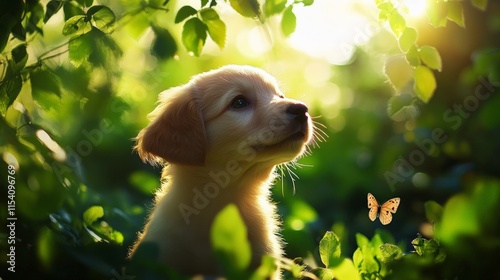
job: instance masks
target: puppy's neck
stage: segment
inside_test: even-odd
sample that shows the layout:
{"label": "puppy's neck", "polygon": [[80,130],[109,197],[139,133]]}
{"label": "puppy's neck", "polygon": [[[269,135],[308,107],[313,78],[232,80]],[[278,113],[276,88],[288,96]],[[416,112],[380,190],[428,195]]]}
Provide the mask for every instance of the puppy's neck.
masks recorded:
{"label": "puppy's neck", "polygon": [[169,185],[197,187],[213,189],[217,187],[220,191],[225,190],[232,193],[231,189],[238,188],[235,192],[242,193],[241,187],[251,193],[253,189],[257,191],[260,186],[267,188],[271,187],[269,183],[275,178],[274,174],[275,166],[266,166],[261,164],[249,165],[241,165],[234,161],[224,165],[216,166],[214,165],[209,167],[205,166],[191,166],[174,164],[166,166],[163,171],[162,177],[167,179]]}
{"label": "puppy's neck", "polygon": [[[173,164],[165,167],[163,173],[164,182],[162,187],[156,194],[157,212],[163,213],[168,212],[174,213],[168,217],[176,217],[179,223],[193,228],[197,224],[208,230],[214,217],[221,209],[229,204],[235,204],[240,210],[245,221],[256,219],[247,217],[261,213],[259,217],[265,215],[275,215],[269,204],[271,182],[275,178],[274,165],[264,169],[261,164],[239,169],[218,169],[203,167],[186,166]],[[152,221],[157,216],[153,212]]]}

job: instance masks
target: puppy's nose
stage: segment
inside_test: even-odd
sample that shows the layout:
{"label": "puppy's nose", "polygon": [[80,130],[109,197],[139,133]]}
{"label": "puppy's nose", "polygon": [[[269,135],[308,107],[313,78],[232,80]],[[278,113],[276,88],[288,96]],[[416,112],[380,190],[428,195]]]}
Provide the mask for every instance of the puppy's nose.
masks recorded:
{"label": "puppy's nose", "polygon": [[301,103],[294,103],[296,104],[292,104],[287,107],[286,112],[287,113],[293,116],[294,116],[297,121],[304,121],[308,118],[306,113],[308,112],[308,108],[305,104]]}

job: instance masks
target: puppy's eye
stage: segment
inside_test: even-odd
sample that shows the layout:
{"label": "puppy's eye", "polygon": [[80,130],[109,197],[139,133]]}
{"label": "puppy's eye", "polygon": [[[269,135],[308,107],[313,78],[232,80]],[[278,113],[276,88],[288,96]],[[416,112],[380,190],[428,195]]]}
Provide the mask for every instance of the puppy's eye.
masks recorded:
{"label": "puppy's eye", "polygon": [[236,99],[235,97],[231,103],[231,108],[238,109],[243,108],[249,105],[250,104],[247,99],[246,99],[242,96],[237,96]]}

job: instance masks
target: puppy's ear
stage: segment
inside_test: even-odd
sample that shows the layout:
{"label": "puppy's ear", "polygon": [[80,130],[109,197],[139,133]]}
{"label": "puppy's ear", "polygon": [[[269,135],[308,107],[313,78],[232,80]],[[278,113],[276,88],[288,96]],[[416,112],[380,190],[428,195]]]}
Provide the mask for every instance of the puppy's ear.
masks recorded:
{"label": "puppy's ear", "polygon": [[135,148],[143,161],[155,164],[163,159],[168,162],[176,164],[195,165],[203,165],[205,161],[207,141],[203,119],[200,111],[188,87],[179,87],[160,94],[160,104],[149,116],[151,119],[151,123],[139,133],[135,140],[137,141]]}

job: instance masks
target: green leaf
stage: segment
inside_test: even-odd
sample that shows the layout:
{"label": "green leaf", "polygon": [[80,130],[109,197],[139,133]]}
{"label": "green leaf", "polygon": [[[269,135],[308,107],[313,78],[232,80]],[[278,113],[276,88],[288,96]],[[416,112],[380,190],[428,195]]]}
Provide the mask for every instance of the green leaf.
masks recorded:
{"label": "green leaf", "polygon": [[380,246],[384,244],[384,243],[380,234],[376,233],[372,238],[370,241],[371,247],[372,247],[376,257],[379,259],[383,258],[382,257],[382,255],[380,251]]}
{"label": "green leaf", "polygon": [[340,241],[338,237],[333,232],[329,231],[325,233],[325,234],[321,240],[319,246],[319,251],[320,257],[325,267],[330,268],[334,261],[339,259],[341,254]]}
{"label": "green leaf", "polygon": [[181,7],[177,13],[174,21],[175,23],[179,23],[183,21],[189,17],[196,14],[197,12],[198,11],[191,6],[186,5],[186,6]]}
{"label": "green leaf", "polygon": [[411,66],[416,67],[420,65],[421,65],[421,61],[420,56],[418,49],[416,45],[412,45],[414,46],[411,46],[407,53],[406,52],[405,57],[407,61]]}
{"label": "green leaf", "polygon": [[87,61],[90,56],[94,50],[95,46],[94,42],[92,38],[89,33],[73,38],[69,41],[68,50],[69,48],[69,60],[75,67],[79,67],[83,62]]}
{"label": "green leaf", "polygon": [[64,13],[64,17],[65,21],[66,21],[75,16],[79,15],[84,16],[85,14],[83,10],[72,1],[66,1],[68,2],[63,1],[64,4],[63,9]]}
{"label": "green leaf", "polygon": [[110,69],[114,67],[118,64],[118,58],[122,55],[122,51],[111,36],[107,34],[96,28],[93,28],[89,35],[94,42],[94,49],[91,53],[88,60],[90,63]]}
{"label": "green leaf", "polygon": [[277,14],[281,12],[285,9],[287,2],[287,0],[266,0],[264,4],[264,12],[267,17],[271,16],[272,15]]}
{"label": "green leaf", "polygon": [[360,248],[358,247],[353,254],[353,261],[355,266],[359,269],[362,267],[363,259],[363,254]]}
{"label": "green leaf", "polygon": [[175,40],[171,34],[168,30],[158,26],[152,25],[152,29],[155,35],[155,38],[151,47],[151,53],[157,57],[161,59],[167,59],[173,57],[177,52],[177,45]]}
{"label": "green leaf", "polygon": [[271,276],[276,272],[277,268],[276,259],[275,261],[274,257],[267,255],[263,255],[261,265],[256,269],[250,278],[250,280],[256,280],[271,279]]}
{"label": "green leaf", "polygon": [[440,249],[438,243],[437,245],[436,241],[431,239],[432,240],[426,240],[424,241],[423,252],[423,256],[429,256],[434,258],[438,254]]}
{"label": "green leaf", "polygon": [[26,39],[26,30],[23,26],[21,22],[19,22],[13,26],[11,30],[12,34],[12,36],[22,41],[25,41]]}
{"label": "green leaf", "polygon": [[229,0],[231,7],[240,14],[245,17],[254,18],[259,16],[260,14],[260,8],[259,4],[257,0]]}
{"label": "green leaf", "polygon": [[200,14],[203,21],[220,20],[220,18],[217,12],[212,8],[205,8],[201,10],[200,9]]}
{"label": "green leaf", "polygon": [[405,29],[407,28],[406,23],[406,22],[403,16],[400,15],[397,11],[398,10],[394,10],[391,15],[389,21],[389,22],[391,29],[396,36],[397,37],[399,38]]}
{"label": "green leaf", "polygon": [[388,114],[393,120],[398,121],[405,121],[409,119],[413,119],[417,117],[419,113],[418,108],[414,104],[414,97],[409,94],[400,94],[393,96],[389,99],[387,108]]}
{"label": "green leaf", "polygon": [[64,1],[54,0],[50,1],[49,1],[46,6],[46,10],[44,19],[44,23],[45,23],[56,13],[63,7],[64,3]]}
{"label": "green leaf", "polygon": [[432,5],[431,4],[427,10],[427,15],[431,24],[435,27],[445,27],[447,22],[448,13],[448,9],[447,3],[441,2],[439,2]]}
{"label": "green leaf", "polygon": [[205,24],[199,19],[195,17],[196,18],[192,18],[185,22],[182,32],[182,41],[184,45],[188,51],[193,53],[195,56],[199,56],[205,43],[207,36],[207,28]]}
{"label": "green leaf", "polygon": [[89,208],[83,213],[83,220],[85,225],[89,226],[91,225],[100,218],[104,216],[104,211],[102,207],[100,206],[93,206]]}
{"label": "green leaf", "polygon": [[123,243],[124,239],[124,237],[122,233],[118,231],[114,230],[112,230],[110,234],[109,232],[109,239],[117,244],[121,245]]}
{"label": "green leaf", "polygon": [[169,2],[169,0],[147,0],[148,6],[155,8],[157,8],[167,5]]}
{"label": "green leaf", "polygon": [[441,205],[434,201],[426,201],[424,205],[426,217],[429,221],[434,223],[442,221],[441,220],[443,212],[443,208]]}
{"label": "green leaf", "polygon": [[486,10],[487,4],[488,4],[488,0],[471,0],[471,1],[473,5],[474,6],[479,9],[484,10],[482,11]]}
{"label": "green leaf", "polygon": [[481,225],[480,221],[477,217],[477,213],[475,210],[475,206],[471,198],[464,194],[459,194],[450,198],[446,203],[444,207],[441,221],[438,225],[437,229],[437,233],[441,241],[446,244],[457,244],[456,242],[465,236],[473,236],[479,234],[481,231]]}
{"label": "green leaf", "polygon": [[[361,248],[362,256],[361,267],[358,269],[362,272],[371,273],[378,273],[380,269],[380,262],[376,259],[374,249],[366,237],[365,237],[360,234],[356,234],[356,238],[359,243],[362,239],[366,239],[367,240],[361,242],[365,245],[359,247]],[[358,259],[356,263],[360,263]],[[364,238],[357,238],[361,236]],[[366,241],[368,243],[363,243]]]}
{"label": "green leaf", "polygon": [[[330,280],[335,279],[335,274],[333,270],[326,268],[319,267],[313,270],[314,274],[314,275],[318,276],[320,280]],[[299,279],[301,279],[300,277]]]}
{"label": "green leaf", "polygon": [[281,27],[283,34],[287,37],[293,33],[295,31],[296,27],[296,17],[294,13],[293,12],[293,5],[290,5],[284,10],[281,23]]}
{"label": "green leaf", "polygon": [[[439,249],[437,253],[438,254],[434,256],[434,262],[436,263],[440,263],[444,262],[446,258],[446,254],[444,250],[439,247]],[[433,239],[432,241],[434,241]]]}
{"label": "green leaf", "polygon": [[304,6],[309,6],[313,4],[314,2],[314,0],[301,0],[301,2],[302,2]]}
{"label": "green leaf", "polygon": [[59,98],[61,94],[61,86],[60,82],[55,75],[51,72],[47,70],[38,70],[30,73],[30,78],[32,90],[33,99],[43,108],[47,110],[54,108],[59,104]]}
{"label": "green leaf", "polygon": [[110,34],[113,30],[114,25],[116,18],[116,17],[112,10],[109,7],[100,5],[99,6],[95,6],[91,7],[88,11],[87,16],[91,16],[93,20],[95,23],[95,27],[104,32]]}
{"label": "green leaf", "polygon": [[403,88],[411,81],[413,73],[413,69],[402,55],[399,55],[388,58],[384,66],[384,73],[389,80],[392,85],[398,93],[402,88]]}
{"label": "green leaf", "polygon": [[302,273],[304,270],[304,266],[301,265],[301,264],[294,262],[290,264],[290,265],[287,269],[289,270],[291,274],[294,279],[298,279],[301,278],[302,274]]}
{"label": "green leaf", "polygon": [[384,22],[390,19],[393,12],[395,10],[393,4],[390,2],[385,2],[377,5],[377,7],[379,11],[378,17],[380,22]]}
{"label": "green leaf", "polygon": [[11,63],[9,63],[10,71],[12,73],[17,73],[21,71],[25,66],[28,59],[28,57],[27,48],[25,44],[21,44],[16,47],[11,51],[12,57]]}
{"label": "green leaf", "polygon": [[213,41],[222,49],[224,48],[226,40],[226,26],[224,22],[219,18],[219,16],[215,10],[211,8],[205,8],[200,11],[201,16],[203,21],[208,28],[208,32]]}
{"label": "green leaf", "polygon": [[247,238],[247,230],[245,225],[236,206],[233,204],[228,204],[215,218],[211,230],[211,241],[214,252],[217,259],[226,270],[226,276],[230,279],[243,279],[242,276],[251,262],[251,250],[249,242]]}
{"label": "green leaf", "polygon": [[30,79],[33,90],[38,91],[36,90],[42,91],[46,93],[51,93],[57,95],[59,98],[61,94],[61,85],[56,75],[51,72],[47,70],[41,70],[33,71],[30,75]]}
{"label": "green leaf", "polygon": [[422,256],[424,251],[424,245],[426,240],[423,238],[421,234],[417,234],[417,238],[413,239],[411,243],[415,250],[418,255]]}
{"label": "green leaf", "polygon": [[356,233],[356,240],[358,247],[363,248],[365,246],[369,245],[370,242],[368,238],[362,234],[360,233]]}
{"label": "green leaf", "polygon": [[[0,52],[3,51],[9,39],[11,33],[11,29],[15,26],[21,24],[25,7],[25,1],[8,1],[9,5],[8,12],[2,13],[2,26],[0,29]],[[7,3],[7,1],[3,1],[3,3]]]}
{"label": "green leaf", "polygon": [[31,8],[28,12],[27,14],[28,22],[26,25],[26,32],[30,34],[35,32],[39,33],[43,35],[43,20],[45,15],[43,7],[41,3],[37,3],[33,6],[29,8]]}
{"label": "green leaf", "polygon": [[427,103],[432,97],[436,88],[436,81],[433,73],[428,67],[424,66],[418,66],[415,70],[414,77],[415,81],[414,88],[416,94],[423,102]]}
{"label": "green leaf", "polygon": [[209,1],[210,0],[201,0],[201,7],[203,7],[207,5]]}
{"label": "green leaf", "polygon": [[446,259],[446,255],[442,249],[437,241],[433,239],[429,240],[423,238],[419,233],[417,238],[412,241],[412,245],[413,245],[417,254],[421,257],[431,259],[433,262],[438,263],[442,262]]}
{"label": "green leaf", "polygon": [[361,279],[360,275],[353,262],[349,259],[345,258],[338,262],[332,269],[335,275],[335,279],[342,280],[361,280]]}
{"label": "green leaf", "polygon": [[62,32],[63,35],[70,35],[74,34],[78,32],[82,33],[86,33],[91,30],[91,26],[85,19],[86,17],[82,15],[78,15],[72,17],[65,22]]}
{"label": "green leaf", "polygon": [[465,26],[463,10],[463,7],[461,2],[455,2],[449,1],[448,3],[447,1],[448,9],[447,18],[452,21],[456,23],[460,26],[464,28]]}
{"label": "green leaf", "polygon": [[401,249],[397,246],[393,244],[386,243],[380,246],[380,250],[382,254],[383,259],[381,259],[385,262],[389,262],[397,260],[402,258],[403,257],[403,253]]}
{"label": "green leaf", "polygon": [[441,71],[442,69],[442,62],[439,53],[436,48],[429,46],[421,46],[419,50],[419,54],[422,61],[423,62],[429,67],[436,70]]}
{"label": "green leaf", "polygon": [[[22,84],[22,79],[21,75],[17,75],[15,76],[5,77],[0,85],[0,95],[2,103],[2,111],[6,110],[10,105],[14,102],[22,88],[23,82]],[[5,104],[5,109],[4,107]]]}
{"label": "green leaf", "polygon": [[28,59],[28,55],[26,49],[26,44],[21,44],[16,47],[11,51],[12,59],[8,60],[8,65],[4,69],[5,75],[0,82],[0,95],[2,103],[0,107],[3,113],[8,107],[12,105],[15,100],[18,96],[21,90],[23,85],[23,81],[22,77],[20,73],[25,66]]}
{"label": "green leaf", "polygon": [[404,30],[398,40],[400,49],[405,53],[406,53],[410,50],[413,45],[414,47],[417,39],[417,33],[416,29],[410,27],[405,29]]}
{"label": "green leaf", "polygon": [[93,4],[93,0],[77,0],[78,3],[83,6],[88,8],[89,7]]}

